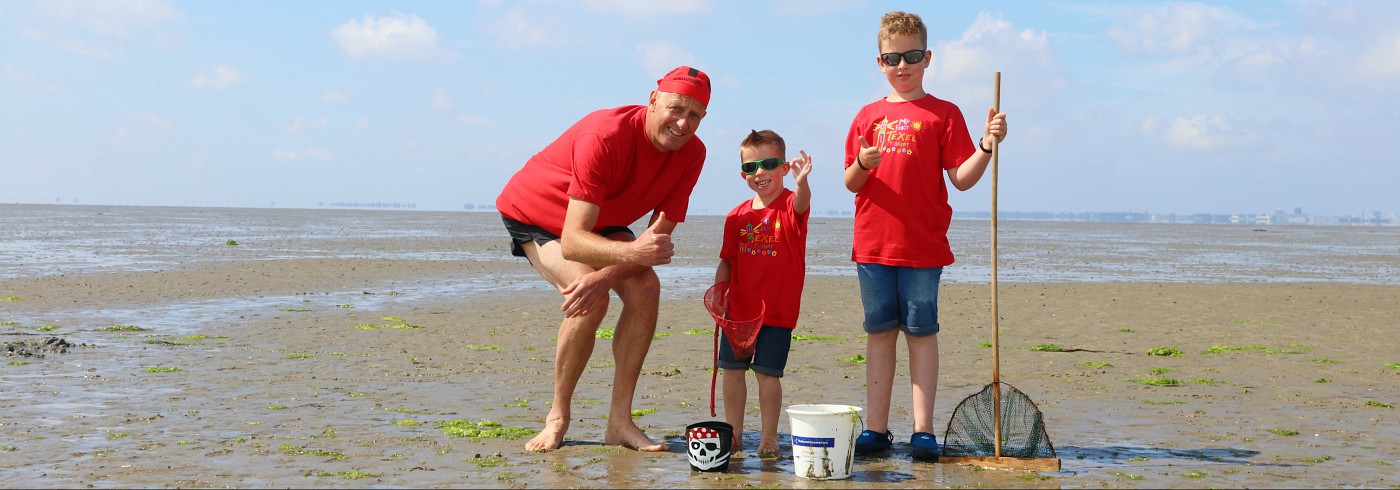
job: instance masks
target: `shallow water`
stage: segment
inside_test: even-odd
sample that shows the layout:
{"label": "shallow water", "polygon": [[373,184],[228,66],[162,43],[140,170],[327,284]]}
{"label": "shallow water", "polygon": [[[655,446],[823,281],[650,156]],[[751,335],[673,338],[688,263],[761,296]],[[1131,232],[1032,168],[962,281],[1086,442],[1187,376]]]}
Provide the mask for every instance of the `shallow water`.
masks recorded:
{"label": "shallow water", "polygon": [[[177,263],[241,259],[340,258],[487,261],[524,261],[495,250],[473,249],[462,245],[471,238],[506,239],[498,214],[488,213],[392,211],[15,205],[0,205],[0,274],[0,279],[87,272],[156,270]],[[1335,282],[1400,285],[1400,227],[1274,226],[1003,221],[998,224],[998,281],[1003,282]],[[696,216],[676,229],[677,256],[673,264],[656,269],[674,292],[688,294],[707,287],[713,272],[722,217]],[[958,261],[946,269],[942,280],[951,283],[986,283],[990,281],[990,227],[987,221],[955,220],[949,234]],[[812,217],[809,226],[809,274],[854,275],[849,256],[851,220],[843,218]],[[396,239],[421,245],[411,254],[391,246]],[[470,286],[442,284],[449,291],[470,291]],[[532,283],[537,278],[527,269],[518,278]],[[423,250],[423,242],[447,244]],[[238,241],[238,247],[223,246],[228,239]]]}

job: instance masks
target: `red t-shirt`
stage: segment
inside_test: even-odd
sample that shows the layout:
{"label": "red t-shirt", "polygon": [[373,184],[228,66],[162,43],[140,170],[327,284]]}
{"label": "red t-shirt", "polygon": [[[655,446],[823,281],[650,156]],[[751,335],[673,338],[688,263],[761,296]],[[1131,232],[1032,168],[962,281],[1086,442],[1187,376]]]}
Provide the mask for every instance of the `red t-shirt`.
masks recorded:
{"label": "red t-shirt", "polygon": [[664,212],[668,221],[685,222],[689,197],[700,175],[706,152],[698,135],[677,151],[665,152],[657,150],[645,133],[646,105],[631,105],[596,111],[585,116],[528,161],[508,182],[496,200],[497,209],[502,215],[521,222],[538,226],[556,235],[561,235],[570,196],[599,206],[600,212],[593,232],[611,226],[630,226],[653,209]]}
{"label": "red t-shirt", "polygon": [[883,98],[863,107],[853,120],[846,142],[845,167],[852,165],[861,146],[859,138],[862,134],[871,146],[883,147],[880,166],[869,172],[868,180],[856,195],[852,260],[856,262],[909,267],[937,267],[952,264],[954,259],[947,237],[952,211],[944,178],[944,171],[958,166],[976,152],[960,109],[952,103],[927,95],[914,101],[890,102]]}
{"label": "red t-shirt", "polygon": [[753,209],[752,199],[743,202],[728,213],[725,220],[720,258],[730,261],[729,296],[731,319],[745,320],[757,317],[762,299],[764,311],[763,325],[793,329],[797,323],[805,277],[805,256],[809,212],[798,214],[792,209],[795,193],[785,188],[782,194],[769,206],[762,209]]}

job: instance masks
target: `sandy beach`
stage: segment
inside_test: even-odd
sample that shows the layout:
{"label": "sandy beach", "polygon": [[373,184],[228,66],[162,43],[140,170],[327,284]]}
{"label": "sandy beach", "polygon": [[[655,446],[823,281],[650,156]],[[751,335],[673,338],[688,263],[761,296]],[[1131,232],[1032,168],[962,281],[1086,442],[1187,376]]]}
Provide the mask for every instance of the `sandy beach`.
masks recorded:
{"label": "sandy beach", "polygon": [[[1000,285],[1001,377],[1037,402],[1063,467],[1059,473],[1031,473],[913,462],[906,456],[909,427],[907,372],[898,376],[891,419],[897,447],[889,458],[857,458],[851,479],[818,483],[793,476],[786,415],[780,428],[785,456],[774,460],[741,454],[724,474],[690,472],[679,436],[686,424],[709,419],[712,324],[698,297],[666,298],[635,402],[637,424],[672,450],[648,455],[601,444],[612,365],[608,341],[601,337],[576,399],[575,419],[564,448],[546,453],[524,451],[522,436],[537,430],[549,408],[552,360],[560,297],[542,285],[519,287],[517,276],[529,266],[505,257],[501,239],[385,239],[356,241],[355,247],[411,251],[461,248],[502,253],[498,260],[276,258],[274,252],[229,251],[217,260],[171,263],[145,271],[80,273],[11,278],[0,282],[0,341],[23,344],[58,336],[72,345],[66,351],[6,356],[0,368],[0,487],[426,487],[745,488],[1026,487],[1392,487],[1400,484],[1400,358],[1391,335],[1400,319],[1400,286],[1338,283],[1013,283]],[[864,350],[855,277],[819,274],[808,278],[800,333],[817,338],[793,342],[783,403],[864,404],[864,366],[849,360]],[[941,373],[936,420],[946,423],[957,403],[991,381],[990,288],[985,284],[944,284],[942,295]],[[422,295],[396,300],[418,284],[464,278],[503,282],[504,293]],[[206,319],[194,310],[183,328],[141,326],[165,305],[213,303],[231,316]],[[749,421],[758,420],[756,390],[751,389]],[[744,441],[757,445],[756,427],[749,427]]]}

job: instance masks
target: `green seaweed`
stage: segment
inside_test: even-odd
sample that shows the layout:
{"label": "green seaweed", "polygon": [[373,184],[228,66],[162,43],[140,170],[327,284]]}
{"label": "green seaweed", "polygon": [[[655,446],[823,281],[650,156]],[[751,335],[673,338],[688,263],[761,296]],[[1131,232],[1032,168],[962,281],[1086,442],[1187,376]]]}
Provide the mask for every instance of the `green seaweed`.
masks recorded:
{"label": "green seaweed", "polygon": [[863,355],[858,353],[853,356],[849,358],[840,358],[841,361],[853,363],[858,364],[867,364],[867,359]]}
{"label": "green seaweed", "polygon": [[1167,387],[1174,386],[1178,386],[1182,384],[1179,380],[1168,378],[1131,378],[1126,381],[1142,384],[1153,386],[1162,386]]}
{"label": "green seaweed", "polygon": [[1394,405],[1392,403],[1388,403],[1373,401],[1367,401],[1364,405],[1369,407],[1390,408],[1394,408]]}
{"label": "green seaweed", "polygon": [[145,372],[150,373],[167,373],[180,372],[183,370],[178,367],[149,367],[144,369]]}
{"label": "green seaweed", "polygon": [[794,336],[793,334],[792,341],[843,341],[848,339],[843,337],[831,336],[820,336],[799,334]]}
{"label": "green seaweed", "polygon": [[1148,350],[1146,354],[1156,356],[1179,357],[1183,357],[1183,352],[1175,346],[1169,347],[1161,347]]}
{"label": "green seaweed", "polygon": [[536,431],[530,429],[518,427],[504,427],[500,423],[487,420],[480,422],[472,422],[458,419],[449,421],[440,421],[433,423],[446,435],[452,436],[485,439],[503,438],[513,440],[536,435]]}
{"label": "green seaweed", "polygon": [[1267,429],[1268,432],[1278,435],[1283,436],[1295,436],[1300,433],[1297,431],[1286,429]]}
{"label": "green seaweed", "polygon": [[1063,348],[1055,344],[1041,344],[1030,347],[1030,350],[1034,351],[1049,352],[1062,352],[1065,350]]}
{"label": "green seaweed", "polygon": [[114,325],[98,330],[105,332],[112,332],[135,331],[146,331],[147,329],[139,326],[131,325]]}
{"label": "green seaweed", "polygon": [[682,332],[683,334],[688,335],[709,335],[714,333],[714,329],[689,329]]}
{"label": "green seaweed", "polygon": [[1085,367],[1097,368],[1114,367],[1111,363],[1103,361],[1085,361],[1077,364]]}

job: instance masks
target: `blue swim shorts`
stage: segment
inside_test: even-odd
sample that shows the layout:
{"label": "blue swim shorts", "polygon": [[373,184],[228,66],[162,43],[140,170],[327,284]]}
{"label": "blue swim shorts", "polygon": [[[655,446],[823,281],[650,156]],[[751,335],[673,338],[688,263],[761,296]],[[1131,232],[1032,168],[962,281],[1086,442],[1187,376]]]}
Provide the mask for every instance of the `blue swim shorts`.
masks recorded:
{"label": "blue swim shorts", "polygon": [[919,337],[938,334],[939,330],[938,315],[938,296],[942,267],[925,268],[892,266],[864,263],[856,263],[865,317],[863,327],[865,332],[872,334],[883,333],[897,327],[910,336]]}
{"label": "blue swim shorts", "polygon": [[791,344],[793,330],[785,328],[764,325],[760,328],[755,345],[755,352],[752,358],[741,360],[735,359],[735,355],[723,333],[721,333],[719,358],[718,365],[721,369],[739,369],[744,370],[751,369],[755,372],[779,378],[783,377]]}

